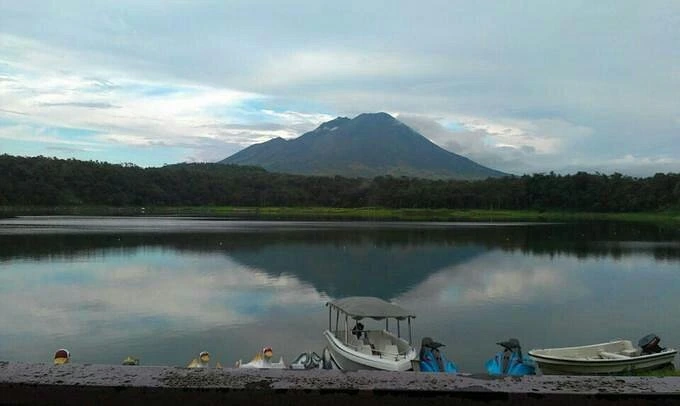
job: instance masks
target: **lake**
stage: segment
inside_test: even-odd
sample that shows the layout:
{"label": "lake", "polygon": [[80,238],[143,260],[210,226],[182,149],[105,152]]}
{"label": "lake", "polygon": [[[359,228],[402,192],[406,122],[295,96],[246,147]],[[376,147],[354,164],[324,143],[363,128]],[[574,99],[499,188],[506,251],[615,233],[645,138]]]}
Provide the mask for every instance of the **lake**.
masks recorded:
{"label": "lake", "polygon": [[415,312],[414,342],[427,335],[446,344],[445,352],[463,371],[482,372],[484,362],[500,348],[494,343],[513,337],[519,339],[525,352],[532,348],[589,344],[619,338],[637,340],[651,331],[661,336],[663,346],[680,347],[680,319],[677,312],[680,293],[680,230],[652,225],[609,223],[563,224],[300,222],[237,221],[205,218],[99,217],[22,217],[0,221],[0,360],[51,362],[55,349],[69,348],[74,363],[120,363],[128,354],[140,357],[142,365],[185,365],[202,350],[209,350],[213,360],[230,367],[239,359],[247,361],[264,346],[273,346],[276,360],[281,354],[288,363],[303,351],[323,350],[322,332],[328,325],[327,300],[348,296],[376,296],[393,301]]}

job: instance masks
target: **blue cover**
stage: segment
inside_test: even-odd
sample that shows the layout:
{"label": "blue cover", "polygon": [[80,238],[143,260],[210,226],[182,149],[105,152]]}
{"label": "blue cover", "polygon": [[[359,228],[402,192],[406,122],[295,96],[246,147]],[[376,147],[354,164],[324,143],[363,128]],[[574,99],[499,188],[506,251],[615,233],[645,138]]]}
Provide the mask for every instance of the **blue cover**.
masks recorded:
{"label": "blue cover", "polygon": [[420,372],[437,372],[454,373],[458,372],[457,366],[451,361],[447,359],[440,351],[436,350],[438,354],[441,359],[441,363],[443,367],[443,371],[440,367],[437,356],[432,349],[425,347],[421,349],[420,356]]}
{"label": "blue cover", "polygon": [[500,351],[491,359],[486,362],[486,368],[489,375],[500,376],[505,375],[512,376],[535,375],[535,366],[532,360],[527,358],[521,358],[517,352],[511,352],[506,372],[502,370],[504,351]]}

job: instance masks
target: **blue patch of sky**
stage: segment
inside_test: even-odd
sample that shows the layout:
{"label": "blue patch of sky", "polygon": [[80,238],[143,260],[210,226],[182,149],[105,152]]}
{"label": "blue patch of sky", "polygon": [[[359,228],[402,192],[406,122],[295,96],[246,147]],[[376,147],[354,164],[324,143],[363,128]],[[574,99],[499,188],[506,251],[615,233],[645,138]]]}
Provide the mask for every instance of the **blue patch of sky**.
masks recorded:
{"label": "blue patch of sky", "polygon": [[450,121],[446,122],[442,122],[441,125],[447,129],[448,129],[455,132],[461,132],[466,130],[465,127],[461,124],[457,122],[453,121]]}
{"label": "blue patch of sky", "polygon": [[0,117],[0,127],[9,127],[14,126],[20,124],[17,121]]}
{"label": "blue patch of sky", "polygon": [[[28,126],[27,131],[53,137],[62,142],[51,142],[43,140],[33,140],[29,137],[13,139],[2,139],[2,152],[13,155],[28,156],[35,156],[40,155],[53,157],[88,159],[89,151],[85,151],[92,147],[81,143],[88,142],[88,138],[99,133],[98,131],[77,128],[55,127],[50,127],[46,128],[28,123],[20,123],[9,120],[1,120],[0,127],[9,127],[17,125],[21,125],[24,130]],[[69,141],[75,142],[70,145]]]}
{"label": "blue patch of sky", "polygon": [[214,106],[206,108],[205,112],[213,116],[223,119],[231,124],[253,124],[272,121],[272,117],[262,112],[262,104],[256,99],[243,101],[235,105],[231,104],[220,106]]}
{"label": "blue patch of sky", "polygon": [[20,140],[16,140],[0,139],[0,153],[12,155],[23,156],[29,156],[46,155],[51,156],[53,155],[46,154],[47,150],[40,144],[36,149],[36,143],[31,141]]}
{"label": "blue patch of sky", "polygon": [[142,95],[154,97],[155,96],[163,96],[180,93],[187,94],[192,94],[197,92],[195,88],[172,85],[159,85],[138,84],[134,85],[126,85],[121,89]]}
{"label": "blue patch of sky", "polygon": [[7,76],[11,76],[12,74],[17,72],[16,69],[13,69],[10,64],[2,61],[0,61],[0,75]]}
{"label": "blue patch of sky", "polygon": [[101,131],[79,128],[57,127],[50,127],[46,129],[47,133],[61,137],[69,139],[74,139],[78,140],[82,139],[86,139],[94,135],[102,133]]}
{"label": "blue patch of sky", "polygon": [[130,83],[116,84],[118,83],[97,80],[98,85],[92,87],[87,91],[94,92],[98,92],[105,88],[110,88],[122,93],[129,93],[141,96],[155,97],[160,96],[164,96],[181,93],[186,94],[192,94],[197,92],[196,88],[182,86],[172,85],[151,84],[139,83]]}
{"label": "blue patch of sky", "polygon": [[191,153],[188,149],[180,147],[160,146],[155,145],[150,147],[130,146],[107,147],[105,150],[92,152],[88,152],[88,160],[96,160],[103,161],[115,164],[129,163],[130,162],[142,167],[159,167],[168,164],[174,164],[184,162]]}
{"label": "blue patch of sky", "polygon": [[[20,125],[24,127],[28,127],[32,132],[38,132],[42,134],[46,134],[67,140],[80,139],[85,139],[94,135],[102,133],[100,131],[82,128],[66,127],[49,127],[43,126],[33,123],[2,118],[0,118],[0,127],[8,127]],[[41,144],[45,141],[36,141]],[[25,142],[31,142],[30,139]]]}
{"label": "blue patch of sky", "polygon": [[281,119],[269,113],[268,111],[276,113],[296,112],[304,114],[327,114],[325,109],[321,106],[314,103],[308,102],[266,97],[257,97],[240,102],[236,105],[217,106],[206,109],[207,113],[227,119],[230,123],[237,124],[280,123]]}
{"label": "blue patch of sky", "polygon": [[187,93],[189,89],[175,88],[177,87],[169,87],[155,86],[150,88],[143,91],[142,93],[147,96],[163,96],[177,93],[181,92],[183,93]]}

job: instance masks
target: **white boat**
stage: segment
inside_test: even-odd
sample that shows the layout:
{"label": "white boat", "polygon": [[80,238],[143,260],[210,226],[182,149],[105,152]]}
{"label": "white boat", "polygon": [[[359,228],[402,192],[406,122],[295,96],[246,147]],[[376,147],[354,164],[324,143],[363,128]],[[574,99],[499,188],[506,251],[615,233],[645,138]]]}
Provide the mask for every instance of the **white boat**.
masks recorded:
{"label": "white boat", "polygon": [[[374,297],[350,297],[325,303],[329,308],[329,327],[323,334],[328,343],[327,347],[333,359],[339,368],[344,371],[367,370],[405,371],[412,368],[411,361],[415,359],[417,355],[415,350],[411,345],[412,332],[411,327],[411,319],[416,318],[414,314],[396,305]],[[363,324],[359,321],[364,319],[385,320],[385,329],[363,330]],[[406,321],[408,326],[408,341],[401,337],[401,321]],[[396,322],[396,335],[390,331],[390,319]],[[333,328],[332,321],[335,310],[335,328]],[[349,323],[355,323],[353,328]]]}
{"label": "white boat", "polygon": [[659,348],[659,352],[647,353],[636,347],[628,340],[617,340],[608,342],[583,346],[542,349],[534,349],[528,352],[529,356],[535,360],[543,374],[614,374],[655,369],[673,363],[677,350]]}

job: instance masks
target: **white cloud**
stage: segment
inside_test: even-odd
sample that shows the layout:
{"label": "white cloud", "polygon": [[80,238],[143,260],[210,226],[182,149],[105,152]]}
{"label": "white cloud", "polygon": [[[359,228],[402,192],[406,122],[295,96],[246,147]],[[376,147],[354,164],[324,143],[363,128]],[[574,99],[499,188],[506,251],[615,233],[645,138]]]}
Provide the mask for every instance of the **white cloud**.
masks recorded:
{"label": "white cloud", "polygon": [[[106,87],[101,87],[101,81],[88,78],[102,74],[93,67],[91,72],[85,71],[79,75],[68,74],[46,66],[43,71],[35,71],[35,66],[32,71],[19,72],[11,76],[11,81],[0,82],[0,100],[5,108],[20,113],[27,118],[19,118],[44,126],[77,128],[103,132],[123,132],[127,134],[111,136],[119,141],[128,141],[133,145],[143,145],[155,140],[170,144],[186,142],[203,134],[196,130],[198,126],[213,123],[221,118],[207,112],[212,108],[227,109],[262,97],[251,93],[193,85],[178,86],[172,83],[135,80],[116,74],[106,75]],[[169,94],[145,94],[145,89],[169,89]],[[49,52],[43,45],[32,43],[32,51]],[[76,60],[62,62],[69,67],[76,64]],[[106,109],[101,106],[115,106],[115,109]],[[60,50],[50,50],[56,54]]]}
{"label": "white cloud", "polygon": [[[569,166],[569,151],[575,150],[592,136],[593,129],[554,119],[522,120],[507,118],[489,119],[465,116],[437,116],[400,114],[400,119],[442,147],[492,168],[517,174],[537,171],[541,172],[553,170],[559,171]],[[452,130],[444,126],[455,126],[457,130]]]}
{"label": "white cloud", "polygon": [[[465,117],[455,119],[465,128],[473,132],[481,132],[486,134],[485,142],[496,147],[507,147],[519,149],[528,148],[540,154],[552,154],[560,152],[564,136],[578,135],[573,131],[577,127],[560,120],[537,120],[533,121],[510,119],[493,120],[489,119]],[[589,130],[578,128],[579,135],[587,134]]]}
{"label": "white cloud", "polygon": [[[102,149],[116,146],[149,148],[154,147],[181,148],[193,151],[186,156],[187,160],[221,159],[227,156],[224,151],[213,157],[216,145],[221,152],[230,145],[243,147],[279,136],[289,138],[300,134],[288,128],[311,128],[332,117],[324,114],[289,111],[278,112],[268,109],[249,108],[249,103],[267,100],[265,96],[249,92],[171,81],[152,81],[132,78],[123,73],[107,71],[99,66],[82,63],[87,57],[63,50],[50,48],[39,42],[4,36],[0,48],[10,50],[0,61],[12,67],[0,83],[0,104],[4,105],[0,113],[17,124],[0,131],[0,137],[50,145],[59,144],[82,145],[82,140],[73,140],[68,129],[96,131],[85,144]],[[261,123],[236,129],[229,128],[238,123],[244,109],[257,116]],[[283,126],[276,130],[261,130],[257,124],[265,124],[278,121]],[[24,55],[41,54],[39,60],[28,64],[20,59]],[[56,130],[49,138],[43,134],[50,128],[64,129],[60,134]]]}
{"label": "white cloud", "polygon": [[277,112],[269,109],[263,109],[262,112],[281,121],[283,123],[288,126],[304,125],[306,126],[312,123],[320,123],[331,120],[335,117],[331,115],[320,113],[304,113],[292,111]]}
{"label": "white cloud", "polygon": [[[224,271],[225,260],[221,257],[202,256],[203,265],[200,272],[189,272],[185,269],[175,269],[156,263],[101,268],[86,260],[64,268],[64,264],[57,262],[50,267],[33,269],[26,282],[35,284],[31,291],[7,288],[15,283],[4,279],[5,290],[0,297],[0,304],[5,310],[0,315],[0,322],[10,332],[32,336],[47,336],[59,331],[66,335],[92,334],[91,323],[103,323],[109,327],[100,340],[105,341],[113,338],[145,335],[147,331],[145,325],[125,326],[130,320],[149,315],[165,320],[176,329],[203,330],[219,325],[235,325],[251,322],[261,315],[238,310],[247,301],[257,301],[258,306],[269,311],[274,308],[299,305],[315,305],[327,299],[313,288],[290,276],[285,275],[274,277],[258,271],[245,268],[226,260],[228,272]],[[78,275],[79,282],[45,284],[40,282],[46,279],[55,280],[64,275]],[[209,263],[220,268],[211,269]]]}
{"label": "white cloud", "polygon": [[[448,308],[452,306],[473,307],[481,303],[529,302],[545,296],[551,296],[553,300],[587,294],[588,290],[578,281],[566,280],[564,271],[543,266],[521,264],[520,258],[510,257],[510,265],[502,265],[495,262],[497,258],[491,256],[480,258],[465,264],[466,272],[456,268],[443,270],[435,274],[400,298],[406,302],[416,304],[420,308]],[[422,298],[429,298],[424,302]]]}
{"label": "white cloud", "polygon": [[33,142],[38,142],[54,146],[60,146],[76,148],[85,151],[100,151],[105,146],[95,141],[87,141],[64,138],[57,134],[50,128],[40,127],[35,127],[25,124],[18,124],[16,125],[0,126],[0,139],[9,140],[29,140]]}
{"label": "white cloud", "polygon": [[115,144],[117,143],[129,146],[136,146],[138,147],[151,146],[155,144],[154,140],[144,137],[121,134],[109,133],[97,135],[97,139],[101,141],[102,143]]}

